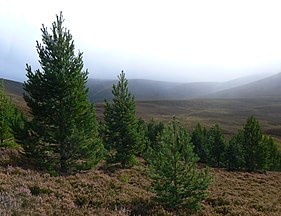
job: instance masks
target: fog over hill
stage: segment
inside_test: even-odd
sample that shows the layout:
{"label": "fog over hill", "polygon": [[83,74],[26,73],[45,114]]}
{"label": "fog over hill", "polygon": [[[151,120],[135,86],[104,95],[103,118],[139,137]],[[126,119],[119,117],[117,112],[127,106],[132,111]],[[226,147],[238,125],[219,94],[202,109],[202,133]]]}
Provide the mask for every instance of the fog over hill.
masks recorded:
{"label": "fog over hill", "polygon": [[233,88],[226,89],[209,95],[209,97],[216,98],[250,98],[271,97],[281,97],[281,73],[268,77],[254,82],[253,82],[243,85],[238,86]]}
{"label": "fog over hill", "polygon": [[[269,76],[264,74],[249,76],[225,82],[202,82],[186,83],[168,82],[138,79],[133,79],[129,80],[129,88],[130,90],[137,100],[182,100],[198,98],[236,98],[243,97],[241,98],[264,97],[281,97],[281,89],[278,84],[281,83],[281,73]],[[112,85],[118,81],[116,80],[91,79],[90,77],[86,86],[89,87],[89,97],[92,102],[101,102],[105,99],[112,100]],[[11,94],[18,95],[23,95],[23,90],[22,83],[8,80],[6,80],[6,91]]]}
{"label": "fog over hill", "polygon": [[[269,74],[255,74],[257,75],[247,76],[225,82],[204,82],[182,83],[170,82],[156,81],[140,79],[135,79],[129,80],[129,87],[130,91],[135,95],[136,100],[183,100],[197,98],[212,97],[214,93],[233,88],[245,85],[245,84],[254,83],[254,82],[270,76]],[[89,96],[92,101],[103,101],[105,97],[109,100],[112,99],[112,85],[118,81],[116,80],[109,80],[89,79],[88,84],[90,91]]]}

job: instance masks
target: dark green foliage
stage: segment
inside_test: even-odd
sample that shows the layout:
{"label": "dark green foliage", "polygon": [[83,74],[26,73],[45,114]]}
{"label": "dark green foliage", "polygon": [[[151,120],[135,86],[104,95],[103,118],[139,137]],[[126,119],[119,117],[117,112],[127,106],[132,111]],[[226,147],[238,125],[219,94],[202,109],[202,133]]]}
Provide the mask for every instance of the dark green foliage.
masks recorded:
{"label": "dark green foliage", "polygon": [[252,116],[248,118],[246,123],[243,129],[243,138],[242,143],[245,156],[244,155],[245,163],[245,167],[247,171],[252,171],[263,168],[261,166],[262,155],[261,155],[263,150],[262,149],[263,145],[262,141],[263,135],[259,124],[257,120]]}
{"label": "dark green foliage", "polygon": [[182,128],[174,118],[172,122],[170,122],[169,126],[164,128],[162,135],[158,137],[158,145],[162,147],[156,150],[151,148],[150,156],[148,161],[149,165],[151,178],[154,180],[153,187],[157,195],[158,200],[166,205],[166,207],[174,209],[182,208],[186,208],[190,210],[199,210],[201,201],[206,198],[207,194],[206,191],[210,183],[211,178],[207,170],[198,171],[196,168],[196,163],[198,160],[197,156],[193,153],[193,146],[187,131]]}
{"label": "dark green foliage", "polygon": [[157,138],[159,136],[161,136],[164,129],[164,124],[161,122],[156,122],[152,119],[147,125],[147,128],[146,135],[150,143],[150,147],[154,149],[154,150],[159,149]]}
{"label": "dark green foliage", "polygon": [[17,148],[18,146],[14,140],[14,129],[22,124],[23,124],[23,116],[17,109],[9,97],[6,95],[4,82],[5,81],[1,82],[0,91],[0,147],[6,147]]}
{"label": "dark green foliage", "polygon": [[208,132],[206,128],[201,126],[200,123],[198,123],[191,136],[191,140],[194,146],[194,151],[199,157],[199,161],[202,163],[206,163],[209,161],[210,149],[208,139]]}
{"label": "dark green foliage", "polygon": [[3,143],[12,138],[11,127],[10,123],[13,116],[13,111],[14,107],[10,99],[11,98],[8,98],[5,92],[5,88],[3,80],[1,83],[0,90],[0,146],[4,145],[5,144]]}
{"label": "dark green foliage", "polygon": [[234,135],[229,142],[229,143],[226,149],[226,161],[227,169],[230,170],[239,170],[243,168],[245,163],[244,160],[244,153],[242,144],[243,136],[242,131],[239,131],[238,134]]}
{"label": "dark green foliage", "polygon": [[147,131],[148,129],[146,124],[144,120],[140,118],[137,122],[137,132],[139,136],[139,143],[138,141],[139,146],[137,148],[137,155],[140,156],[144,157],[146,152],[147,152],[148,147],[150,146],[150,142],[148,137],[147,136]]}
{"label": "dark green foliage", "polygon": [[87,79],[88,72],[83,70],[83,66],[82,53],[75,54],[74,42],[69,31],[63,27],[63,18],[61,14],[52,25],[50,34],[45,26],[41,28],[43,45],[37,41],[37,50],[40,60],[39,60],[42,70],[32,71],[28,64],[26,68],[28,80],[24,84],[24,89],[27,93],[24,97],[27,104],[31,109],[33,117],[32,121],[26,125],[25,130],[26,137],[21,140],[22,144],[27,156],[35,161],[41,167],[65,173],[71,172],[80,169],[86,169],[91,167],[96,164],[100,160],[102,152],[102,145],[97,135],[97,131],[95,111],[93,105],[88,102],[87,95],[88,90],[85,86]]}
{"label": "dark green foliage", "polygon": [[120,75],[118,76],[119,80],[117,85],[113,85],[112,93],[114,96],[112,104],[106,101],[104,115],[104,140],[106,147],[109,152],[108,162],[121,162],[122,167],[129,166],[133,165],[136,161],[135,157],[140,151],[142,144],[142,136],[139,132],[138,122],[136,118],[136,109],[135,100],[133,96],[128,89],[128,81],[125,77],[125,73],[122,71]]}
{"label": "dark green foliage", "polygon": [[204,127],[203,127],[198,123],[196,127],[192,133],[192,143],[193,143],[195,147],[194,152],[199,156],[200,160],[200,162],[205,163],[212,166],[220,167],[224,166],[225,162],[225,148],[226,148],[224,136],[221,129],[218,124],[208,130]]}
{"label": "dark green foliage", "polygon": [[263,135],[263,141],[262,139],[263,147],[262,149],[261,147],[262,153],[259,154],[263,157],[261,161],[262,161],[262,168],[266,170],[281,171],[281,151],[279,150],[278,149],[277,145],[270,136]]}
{"label": "dark green foliage", "polygon": [[208,164],[218,167],[224,167],[225,155],[226,146],[224,136],[220,127],[216,124],[215,126],[211,128],[208,132],[208,145],[210,149],[209,150],[209,159]]}
{"label": "dark green foliage", "polygon": [[246,120],[247,121],[242,130],[241,130],[231,139],[227,148],[227,159],[228,169],[233,170],[244,170],[248,171],[267,170],[280,170],[280,152],[277,147],[272,138],[264,135],[261,129],[258,121],[252,116]]}

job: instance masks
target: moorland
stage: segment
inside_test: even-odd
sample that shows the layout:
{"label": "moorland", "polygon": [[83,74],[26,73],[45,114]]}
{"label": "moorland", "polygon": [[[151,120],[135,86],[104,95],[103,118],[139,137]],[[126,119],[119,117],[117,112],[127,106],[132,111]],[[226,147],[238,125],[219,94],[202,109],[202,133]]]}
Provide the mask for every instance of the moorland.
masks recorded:
{"label": "moorland", "polygon": [[[149,189],[151,182],[146,173],[146,166],[144,161],[140,159],[141,163],[133,168],[108,170],[104,164],[100,164],[95,170],[80,173],[70,176],[64,176],[54,177],[42,172],[17,167],[17,161],[20,157],[19,153],[12,150],[1,150],[1,159],[0,182],[1,199],[0,206],[0,214],[29,215],[168,215],[185,214],[185,212],[169,212],[153,201],[156,196]],[[221,126],[227,139],[238,131],[250,115],[254,115],[259,121],[264,132],[274,138],[277,143],[281,143],[281,97],[265,97],[263,98],[236,98],[228,99],[222,98],[214,99],[164,100],[137,101],[137,116],[147,121],[153,120],[167,122],[174,116],[190,131],[195,127],[198,122],[208,128],[217,123]],[[231,172],[218,168],[211,168],[210,171],[213,177],[212,183],[209,189],[209,196],[202,204],[202,211],[198,215],[281,215],[281,172],[264,172],[252,173],[235,171]],[[28,109],[18,89],[8,90],[8,93],[19,108],[27,113]],[[96,103],[97,118],[102,121],[104,107],[104,103]]]}

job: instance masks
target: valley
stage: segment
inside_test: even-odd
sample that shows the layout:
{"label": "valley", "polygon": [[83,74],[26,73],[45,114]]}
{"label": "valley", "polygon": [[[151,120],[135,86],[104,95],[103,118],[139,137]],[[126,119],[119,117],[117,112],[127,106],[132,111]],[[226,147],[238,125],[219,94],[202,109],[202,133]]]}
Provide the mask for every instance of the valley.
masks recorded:
{"label": "valley", "polygon": [[[198,122],[202,125],[208,128],[219,123],[227,139],[239,130],[245,122],[247,118],[253,115],[258,119],[264,132],[272,137],[281,144],[281,98],[255,98],[250,99],[202,99],[184,100],[162,101],[137,101],[137,116],[147,121],[151,120],[167,122],[171,120],[172,116],[176,116],[178,120],[190,130],[194,128]],[[96,107],[98,119],[101,120],[103,111],[103,103],[97,103]]]}

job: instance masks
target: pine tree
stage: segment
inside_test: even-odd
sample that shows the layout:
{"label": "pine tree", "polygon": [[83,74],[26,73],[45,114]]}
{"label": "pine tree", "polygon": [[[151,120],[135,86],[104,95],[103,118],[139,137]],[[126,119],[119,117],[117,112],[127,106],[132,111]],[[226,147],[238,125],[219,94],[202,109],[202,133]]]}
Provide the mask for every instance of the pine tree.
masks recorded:
{"label": "pine tree", "polygon": [[244,166],[244,153],[242,144],[243,142],[243,135],[241,129],[237,134],[232,137],[226,149],[226,159],[227,169],[230,170],[241,170]]}
{"label": "pine tree", "polygon": [[202,163],[207,163],[209,160],[210,156],[210,150],[208,138],[208,132],[206,128],[201,126],[200,123],[198,123],[191,136],[191,140],[195,148],[194,147],[194,151],[199,157],[199,161]]}
{"label": "pine tree", "polygon": [[265,170],[278,170],[280,165],[280,153],[277,146],[274,142],[272,138],[262,133],[262,131],[258,121],[252,116],[246,120],[247,121],[242,130],[239,130],[237,134],[233,136],[229,143],[227,147],[226,154],[228,169],[231,170],[244,170],[248,171]]}
{"label": "pine tree", "polygon": [[125,73],[122,71],[118,78],[119,79],[118,83],[113,85],[112,93],[114,96],[112,104],[105,100],[104,123],[105,130],[104,135],[104,141],[107,148],[110,154],[109,157],[108,162],[120,162],[122,167],[134,165],[135,161],[135,157],[140,148],[141,144],[141,140],[140,135],[138,132],[138,126],[136,116],[136,109],[135,100],[133,96],[128,89],[128,81],[125,77]]}
{"label": "pine tree", "polygon": [[16,107],[14,103],[12,102],[11,98],[6,95],[4,81],[2,81],[0,85],[0,147],[17,148],[21,147],[16,143],[15,136],[15,134],[19,128],[23,127],[24,122],[26,118],[25,117]]}
{"label": "pine tree", "polygon": [[32,71],[31,66],[27,65],[26,68],[28,80],[24,84],[25,93],[24,98],[31,110],[33,117],[32,121],[28,124],[28,128],[26,132],[27,137],[22,139],[23,146],[26,152],[27,156],[34,159],[37,164],[46,168],[64,173],[71,172],[80,169],[89,168],[94,165],[99,161],[102,150],[101,142],[97,136],[97,130],[95,110],[92,104],[88,102],[87,96],[88,90],[85,85],[87,81],[88,71],[83,71],[83,66],[82,53],[75,54],[75,48],[71,33],[63,25],[64,20],[61,13],[52,24],[51,33],[44,25],[41,29],[42,33],[42,44],[37,41],[37,51],[40,59],[39,62],[43,70]]}
{"label": "pine tree", "polygon": [[0,91],[0,146],[3,146],[5,141],[13,138],[11,127],[11,123],[14,113],[15,108],[11,101],[11,99],[6,95],[4,81],[1,82]]}
{"label": "pine tree", "polygon": [[164,124],[161,122],[156,122],[152,119],[147,125],[147,131],[146,136],[147,136],[150,143],[150,147],[154,149],[155,150],[161,147],[158,146],[157,138],[159,135],[160,137],[164,129]]}
{"label": "pine tree", "polygon": [[146,124],[144,120],[140,118],[137,121],[137,126],[138,140],[138,144],[139,142],[137,149],[137,156],[145,157],[147,150],[150,145],[150,142],[147,136],[147,131],[148,129]]}
{"label": "pine tree", "polygon": [[258,121],[252,116],[248,118],[246,124],[244,125],[243,132],[243,147],[244,153],[245,167],[247,171],[252,171],[263,168],[262,167],[261,159],[262,160],[263,160],[262,155],[263,149],[263,142],[262,144],[263,135]]}
{"label": "pine tree", "polygon": [[153,180],[153,187],[159,201],[164,203],[168,208],[177,209],[182,207],[191,210],[200,210],[200,203],[207,195],[206,191],[210,183],[211,178],[207,170],[196,171],[196,163],[198,160],[197,156],[193,153],[193,146],[191,142],[190,137],[186,131],[178,123],[174,117],[167,128],[166,126],[161,136],[158,137],[158,141],[161,148],[155,150],[151,149],[149,160],[150,175]]}
{"label": "pine tree", "polygon": [[220,127],[217,124],[209,130],[208,135],[208,139],[210,150],[210,154],[209,163],[214,166],[220,167],[224,166],[225,156],[225,152],[226,148],[224,136]]}
{"label": "pine tree", "polygon": [[261,166],[262,166],[263,169],[268,170],[279,171],[278,166],[281,167],[280,160],[280,150],[279,150],[277,145],[272,138],[272,137],[265,135],[263,135],[262,144],[263,142],[263,148],[260,150],[264,150],[259,154],[263,154],[261,156],[263,157]]}

